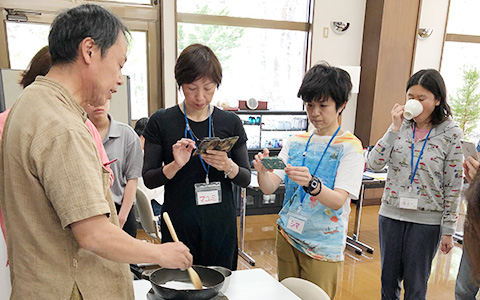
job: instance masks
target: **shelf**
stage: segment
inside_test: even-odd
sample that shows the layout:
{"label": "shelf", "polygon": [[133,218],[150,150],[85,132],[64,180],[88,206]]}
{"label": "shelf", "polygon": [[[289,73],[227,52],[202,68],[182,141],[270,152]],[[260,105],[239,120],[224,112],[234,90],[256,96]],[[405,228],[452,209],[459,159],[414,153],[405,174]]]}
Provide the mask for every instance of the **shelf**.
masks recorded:
{"label": "shelf", "polygon": [[262,131],[266,132],[277,131],[305,131],[305,129],[263,129],[262,127]]}
{"label": "shelf", "polygon": [[300,132],[308,131],[308,118],[305,111],[282,111],[260,110],[240,110],[242,111],[234,111],[240,118],[244,127],[249,140],[247,146],[249,150],[257,149],[261,151],[263,145],[270,149],[277,148],[291,136]]}
{"label": "shelf", "polygon": [[306,115],[306,111],[280,111],[262,110],[240,110],[236,111],[232,111],[237,114],[241,114],[262,115]]}

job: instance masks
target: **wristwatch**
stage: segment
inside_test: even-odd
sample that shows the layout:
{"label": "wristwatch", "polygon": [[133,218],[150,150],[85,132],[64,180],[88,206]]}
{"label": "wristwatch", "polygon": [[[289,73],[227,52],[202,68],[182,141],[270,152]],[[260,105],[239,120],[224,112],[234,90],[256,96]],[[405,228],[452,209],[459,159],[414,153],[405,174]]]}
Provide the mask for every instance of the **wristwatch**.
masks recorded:
{"label": "wristwatch", "polygon": [[[303,186],[304,191],[309,194],[313,196],[316,196],[321,192],[322,188],[322,184],[320,180],[320,179],[313,175],[308,185],[307,186]],[[311,193],[318,187],[319,187],[319,191],[317,193],[313,194]]]}

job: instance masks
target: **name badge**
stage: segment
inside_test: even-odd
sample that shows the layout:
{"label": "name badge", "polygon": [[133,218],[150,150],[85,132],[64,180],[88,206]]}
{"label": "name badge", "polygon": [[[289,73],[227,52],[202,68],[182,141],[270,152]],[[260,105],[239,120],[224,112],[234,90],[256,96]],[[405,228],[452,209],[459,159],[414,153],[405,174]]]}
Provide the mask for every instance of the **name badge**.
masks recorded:
{"label": "name badge", "polygon": [[199,183],[195,184],[196,204],[200,206],[201,205],[207,205],[214,204],[222,202],[221,183],[219,182],[213,182],[211,183]]}
{"label": "name badge", "polygon": [[291,230],[300,234],[302,233],[306,222],[306,219],[296,215],[290,215],[288,219],[287,228]]}
{"label": "name badge", "polygon": [[400,197],[400,208],[416,210],[418,205],[418,199],[416,198],[404,197]]}

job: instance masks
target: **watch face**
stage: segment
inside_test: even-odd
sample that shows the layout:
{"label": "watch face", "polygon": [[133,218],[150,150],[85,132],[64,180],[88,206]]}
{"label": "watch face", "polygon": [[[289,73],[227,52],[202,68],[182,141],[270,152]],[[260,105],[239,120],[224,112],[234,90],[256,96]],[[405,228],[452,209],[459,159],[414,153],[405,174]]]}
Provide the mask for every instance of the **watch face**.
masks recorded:
{"label": "watch face", "polygon": [[252,98],[251,98],[246,102],[246,106],[250,109],[255,110],[258,106],[258,101],[256,99]]}
{"label": "watch face", "polygon": [[312,179],[311,186],[313,189],[316,189],[318,185],[318,181],[314,179]]}

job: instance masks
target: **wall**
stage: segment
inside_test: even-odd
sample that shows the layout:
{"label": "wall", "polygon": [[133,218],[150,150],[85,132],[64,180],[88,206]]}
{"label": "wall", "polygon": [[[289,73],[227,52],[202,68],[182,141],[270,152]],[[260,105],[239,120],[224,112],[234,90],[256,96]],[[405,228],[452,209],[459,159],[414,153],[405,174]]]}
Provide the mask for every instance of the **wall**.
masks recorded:
{"label": "wall", "polygon": [[362,104],[357,106],[357,112],[355,130],[355,135],[362,140],[363,145],[373,145],[380,139],[391,123],[390,112],[395,103],[405,103],[405,85],[411,75],[415,53],[414,51],[417,38],[417,29],[421,0],[400,1],[394,0],[368,0],[365,12],[365,33],[363,37],[362,48],[360,90],[358,96],[358,102]]}
{"label": "wall", "polygon": [[428,39],[418,39],[416,46],[416,50],[413,71],[414,73],[419,70],[427,68],[431,68],[439,70],[441,59],[444,38],[446,27],[446,23],[448,11],[449,0],[423,0],[421,8],[419,24],[419,28],[433,28],[433,33]]}
{"label": "wall", "polygon": [[176,105],[176,84],[174,74],[174,70],[176,58],[176,31],[175,8],[175,1],[161,1],[162,5],[162,15],[161,19],[163,23],[164,30],[162,36],[162,55],[164,66],[163,71],[165,108],[166,108]]}
{"label": "wall", "polygon": [[[360,66],[365,12],[366,0],[340,0],[336,1],[324,0],[315,0],[313,25],[312,52],[311,61],[313,65],[318,62],[323,60],[334,66]],[[355,117],[357,102],[357,94],[352,94],[344,112],[342,114],[342,128],[353,132],[355,124]],[[349,29],[341,35],[333,32],[330,25],[331,21],[343,21],[351,23]],[[328,29],[328,37],[323,37],[323,31],[325,27]]]}

